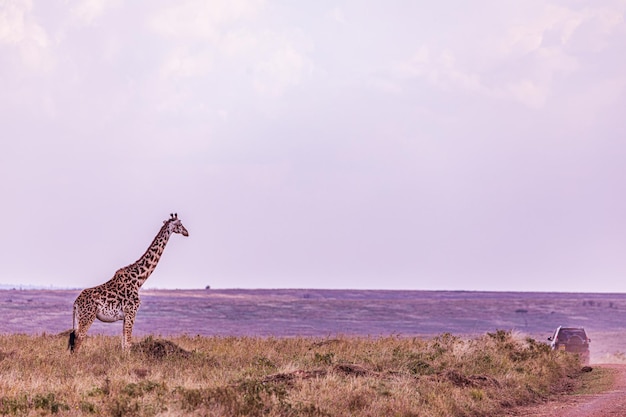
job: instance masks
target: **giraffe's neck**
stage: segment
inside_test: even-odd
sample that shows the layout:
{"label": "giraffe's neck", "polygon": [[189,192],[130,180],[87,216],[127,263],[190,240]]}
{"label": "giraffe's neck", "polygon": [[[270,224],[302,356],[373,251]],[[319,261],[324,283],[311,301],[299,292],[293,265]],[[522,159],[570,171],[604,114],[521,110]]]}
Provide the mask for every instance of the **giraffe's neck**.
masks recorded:
{"label": "giraffe's neck", "polygon": [[155,269],[168,241],[171,233],[166,223],[160,230],[142,257],[128,267],[135,272],[138,287],[141,287]]}

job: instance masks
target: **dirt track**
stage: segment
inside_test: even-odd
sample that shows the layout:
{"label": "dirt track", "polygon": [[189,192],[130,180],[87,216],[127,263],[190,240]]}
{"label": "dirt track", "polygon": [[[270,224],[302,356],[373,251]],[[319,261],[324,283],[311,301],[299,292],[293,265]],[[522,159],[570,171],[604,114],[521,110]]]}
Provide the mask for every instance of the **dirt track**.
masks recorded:
{"label": "dirt track", "polygon": [[587,417],[626,416],[626,365],[606,364],[608,365],[594,365],[594,367],[601,367],[614,369],[616,373],[612,388],[599,394],[585,395],[570,395],[561,397],[556,400],[532,407],[526,407],[511,414],[515,416],[538,417],[560,417],[564,416],[573,417]]}

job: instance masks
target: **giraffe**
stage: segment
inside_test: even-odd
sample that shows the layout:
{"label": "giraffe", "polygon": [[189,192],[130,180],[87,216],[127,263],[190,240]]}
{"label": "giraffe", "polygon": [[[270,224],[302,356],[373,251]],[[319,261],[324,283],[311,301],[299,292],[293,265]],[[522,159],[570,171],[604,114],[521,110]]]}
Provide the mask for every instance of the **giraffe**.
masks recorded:
{"label": "giraffe", "polygon": [[123,319],[122,344],[122,350],[130,349],[133,324],[140,304],[139,290],[154,270],[172,233],[178,233],[184,236],[189,235],[187,230],[178,218],[177,214],[170,214],[170,218],[166,220],[151,244],[146,251],[136,262],[117,270],[110,280],[96,287],[84,289],[75,300],[73,307],[73,328],[70,334],[68,346],[71,352],[78,351],[90,327],[96,318],[104,322],[114,322]]}

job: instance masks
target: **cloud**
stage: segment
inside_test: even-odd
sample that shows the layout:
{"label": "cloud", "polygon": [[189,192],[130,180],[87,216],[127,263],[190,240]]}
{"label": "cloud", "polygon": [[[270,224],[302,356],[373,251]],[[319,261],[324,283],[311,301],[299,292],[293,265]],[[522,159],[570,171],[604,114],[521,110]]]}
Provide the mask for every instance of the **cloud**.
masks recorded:
{"label": "cloud", "polygon": [[4,1],[0,9],[0,40],[4,43],[16,43],[22,39],[24,31],[24,26],[23,21],[25,12],[32,8],[32,4],[26,1],[16,2],[18,1],[12,2]]}
{"label": "cloud", "polygon": [[[395,78],[400,84],[415,79],[421,79],[443,91],[459,91],[491,98],[512,100],[533,108],[540,108],[544,105],[548,95],[545,84],[536,79],[529,78],[513,79],[500,84],[488,82],[488,75],[466,69],[459,65],[451,50],[444,50],[433,53],[426,46],[422,46],[412,58],[406,61],[394,63],[390,70],[391,78]],[[393,91],[402,91],[401,87],[397,86]],[[388,91],[392,91],[388,84],[385,89]]]}
{"label": "cloud", "polygon": [[[623,15],[626,10],[626,3],[613,3],[613,9],[605,6],[589,7],[579,10],[553,5],[546,5],[539,14],[527,19],[524,23],[512,26],[502,38],[500,50],[503,55],[495,62],[516,62],[522,70],[514,78],[507,81],[502,98],[512,99],[532,108],[542,108],[554,97],[559,84],[564,77],[571,76],[588,70],[595,65],[596,57],[600,51],[610,45],[609,40],[613,33],[619,30],[620,25],[624,30]],[[589,77],[585,82],[591,84],[599,81]],[[593,112],[592,106],[590,102],[588,111]],[[561,102],[559,106],[567,105],[567,102]],[[570,97],[561,99],[569,102]],[[584,90],[588,87],[578,85]]]}
{"label": "cloud", "polygon": [[167,78],[171,77],[178,78],[183,78],[201,76],[206,74],[213,68],[213,58],[211,53],[206,50],[192,52],[187,48],[177,48],[166,58],[161,67],[161,76]]}
{"label": "cloud", "polygon": [[248,84],[251,89],[259,94],[274,97],[282,95],[289,87],[299,84],[305,75],[311,70],[312,66],[297,39],[292,39],[293,31],[288,35],[278,32],[282,29],[289,33],[289,29],[263,26],[261,16],[266,4],[261,0],[237,0],[233,1],[217,0],[207,2],[190,0],[155,12],[150,20],[149,27],[156,33],[168,40],[172,46],[167,58],[162,62],[160,72],[163,77],[176,79],[207,76],[215,71],[225,71],[231,74],[238,74],[243,82]]}
{"label": "cloud", "polygon": [[209,1],[195,0],[178,2],[174,5],[160,10],[153,15],[149,24],[153,30],[167,37],[189,39],[203,39],[216,42],[220,39],[229,24],[245,19],[249,19],[256,15],[264,6],[265,2],[261,0],[213,0]]}
{"label": "cloud", "polygon": [[80,0],[74,2],[71,12],[74,18],[83,23],[88,25],[93,23],[97,18],[104,14],[106,10],[118,6],[121,2],[118,0]]}
{"label": "cloud", "polygon": [[547,93],[544,88],[533,81],[528,79],[524,79],[510,84],[507,87],[503,95],[512,97],[512,98],[528,107],[535,108],[540,108],[545,104],[547,97]]}
{"label": "cloud", "polygon": [[32,23],[29,15],[32,10],[32,1],[28,0],[4,0],[0,5],[0,42],[2,43],[15,45],[30,37],[35,33],[35,38],[40,38],[41,28]]}
{"label": "cloud", "polygon": [[48,64],[46,49],[50,44],[49,37],[44,29],[33,16],[32,12],[33,8],[32,0],[5,0],[0,3],[0,46],[4,44],[18,51],[20,61],[30,69],[43,70],[48,69]]}
{"label": "cloud", "polygon": [[[603,7],[575,10],[561,6],[547,5],[537,11],[531,7],[521,17],[507,16],[510,22],[478,36],[464,36],[463,43],[436,46],[424,42],[408,60],[393,62],[388,69],[389,81],[385,83],[378,82],[386,91],[399,91],[401,87],[389,88],[394,84],[405,84],[412,80],[421,79],[442,90],[460,91],[494,99],[516,102],[530,108],[541,109],[552,99],[556,81],[561,77],[580,71],[588,55],[608,46],[608,37],[624,26],[623,16],[626,5],[616,3],[613,8]],[[475,61],[481,61],[480,66],[474,65]],[[484,59],[476,60],[477,55]]]}
{"label": "cloud", "polygon": [[417,78],[421,78],[438,87],[444,90],[459,89],[470,91],[480,92],[487,94],[488,92],[485,85],[481,82],[479,74],[469,72],[464,70],[457,65],[455,57],[450,50],[443,50],[435,52],[431,51],[426,45],[422,45],[418,50],[409,60],[392,64],[390,72],[395,79],[402,80],[409,80]]}
{"label": "cloud", "polygon": [[499,37],[501,50],[504,55],[524,55],[535,51],[541,48],[544,43],[544,38],[548,35],[555,40],[557,45],[562,45],[566,43],[576,29],[581,23],[583,19],[582,15],[565,8],[550,5],[546,5],[541,14],[525,21],[514,24],[509,28],[503,36]]}
{"label": "cloud", "polygon": [[[604,43],[600,40],[612,32],[618,26],[623,23],[623,15],[626,10],[625,4],[614,3],[613,8],[606,7],[586,8],[578,10],[548,4],[543,7],[537,15],[528,17],[525,21],[512,25],[503,36],[499,37],[501,51],[506,55],[522,55],[532,53],[546,47],[554,47],[565,46],[572,43],[575,39],[575,34],[586,25],[590,30],[586,33],[586,37],[593,41],[598,46]],[[551,41],[552,45],[546,43],[547,40]]]}
{"label": "cloud", "polygon": [[347,21],[344,14],[343,9],[337,6],[338,7],[334,7],[328,14],[328,17],[333,21],[340,24],[345,24],[348,22]]}
{"label": "cloud", "polygon": [[277,96],[282,94],[288,87],[298,84],[303,76],[310,68],[307,58],[300,53],[290,44],[285,44],[275,48],[264,60],[257,63],[255,67],[254,78],[254,85],[256,90],[262,93]]}

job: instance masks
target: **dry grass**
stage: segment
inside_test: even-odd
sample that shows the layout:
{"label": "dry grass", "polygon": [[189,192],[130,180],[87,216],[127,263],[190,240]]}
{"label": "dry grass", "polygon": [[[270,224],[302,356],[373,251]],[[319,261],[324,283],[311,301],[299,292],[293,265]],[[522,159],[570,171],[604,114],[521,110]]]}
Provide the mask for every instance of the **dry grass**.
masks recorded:
{"label": "dry grass", "polygon": [[615,381],[618,375],[618,371],[615,369],[606,368],[594,366],[592,372],[583,372],[580,379],[577,389],[570,393],[576,395],[594,395],[609,391],[615,385]]}
{"label": "dry grass", "polygon": [[176,337],[166,341],[150,337],[138,343],[131,353],[122,353],[117,337],[94,336],[87,339],[77,355],[68,354],[66,337],[13,335],[0,336],[0,414],[17,415],[37,415],[57,413],[64,415],[154,416],[159,415],[252,416],[477,416],[500,415],[511,407],[540,400],[553,393],[571,390],[577,386],[580,367],[575,357],[565,354],[549,351],[545,345],[503,331],[472,339],[463,339],[447,334],[429,340],[395,337],[367,338],[343,337],[335,339],[227,337]]}

